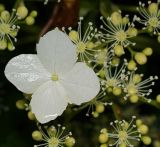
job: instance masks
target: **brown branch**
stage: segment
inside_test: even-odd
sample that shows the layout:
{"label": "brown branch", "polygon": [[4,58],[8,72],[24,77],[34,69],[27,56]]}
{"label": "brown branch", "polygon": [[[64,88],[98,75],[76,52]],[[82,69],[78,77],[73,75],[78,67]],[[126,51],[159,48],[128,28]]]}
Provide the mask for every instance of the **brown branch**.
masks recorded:
{"label": "brown branch", "polygon": [[58,3],[54,6],[52,14],[50,18],[42,30],[40,34],[41,37],[43,35],[51,29],[57,27],[61,29],[63,27],[68,27],[76,25],[77,21],[78,21],[79,11],[79,0],[63,0],[59,3]]}

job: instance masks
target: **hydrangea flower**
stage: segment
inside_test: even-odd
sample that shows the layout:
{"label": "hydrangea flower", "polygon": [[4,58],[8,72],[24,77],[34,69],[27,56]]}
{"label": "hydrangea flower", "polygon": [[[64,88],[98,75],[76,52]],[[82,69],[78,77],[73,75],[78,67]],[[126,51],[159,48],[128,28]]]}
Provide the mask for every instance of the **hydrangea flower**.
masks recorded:
{"label": "hydrangea flower", "polygon": [[51,31],[42,37],[37,45],[37,55],[31,54],[23,54],[18,56],[11,59],[7,65],[5,70],[5,74],[8,80],[12,83],[21,91],[29,94],[33,93],[32,98],[30,103],[32,112],[34,113],[39,122],[44,123],[54,120],[57,116],[61,115],[66,108],[68,103],[73,103],[79,105],[84,102],[90,101],[94,97],[97,95],[100,89],[99,79],[98,78],[92,69],[88,67],[85,63],[79,62],[76,63],[77,57],[76,53],[75,46],[66,34],[62,32],[57,29]]}

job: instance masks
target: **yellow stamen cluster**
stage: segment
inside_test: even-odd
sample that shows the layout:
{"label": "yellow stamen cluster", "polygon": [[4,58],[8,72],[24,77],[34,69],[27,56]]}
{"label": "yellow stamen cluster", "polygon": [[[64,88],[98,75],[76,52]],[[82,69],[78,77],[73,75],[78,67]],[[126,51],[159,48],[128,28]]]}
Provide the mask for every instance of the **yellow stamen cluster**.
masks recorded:
{"label": "yellow stamen cluster", "polygon": [[113,133],[108,132],[105,128],[101,130],[101,133],[99,137],[99,142],[104,144],[105,143],[109,144],[109,146],[125,147],[130,146],[134,146],[131,144],[135,141],[140,141],[140,138],[141,136],[135,125],[133,124],[133,120],[134,121],[136,117],[134,116],[133,115],[131,122],[129,123],[125,121],[126,120],[120,121],[116,120],[116,121],[110,123],[110,124],[113,128],[114,129]]}
{"label": "yellow stamen cluster", "polygon": [[[80,17],[80,19],[78,23],[78,28],[77,30],[73,30],[70,26],[69,31],[69,37],[71,40],[76,46],[78,56],[80,61],[91,62],[93,60],[94,56],[98,50],[94,47],[96,47],[97,36],[97,32],[98,33],[96,28],[94,28],[92,22],[90,22],[89,21],[88,26],[85,32],[82,32],[82,23],[83,17]],[[65,28],[62,29],[65,31]]]}
{"label": "yellow stamen cluster", "polygon": [[[28,17],[32,17],[29,15],[27,18],[28,13],[28,9],[24,6],[20,6],[16,9],[13,9],[11,13],[10,12],[6,10],[1,8],[0,15],[0,49],[3,50],[7,48],[11,51],[12,51],[16,48],[15,47],[13,42],[17,42],[17,41],[16,37],[20,28],[17,24],[18,24],[18,22],[28,19]],[[29,25],[34,24],[34,22],[30,23],[25,22],[27,23],[25,24]],[[31,12],[32,14],[34,13],[32,12]],[[35,17],[37,16],[35,15],[34,15]],[[35,10],[34,12],[36,12]]]}
{"label": "yellow stamen cluster", "polygon": [[141,2],[139,2],[139,7],[137,8],[139,12],[142,17],[142,19],[136,16],[135,15],[135,20],[137,20],[137,21],[145,26],[143,29],[148,29],[149,31],[153,31],[154,34],[159,34],[160,24],[159,10],[158,7],[159,4],[157,3],[151,3],[149,0],[148,5],[147,11],[145,5],[145,4]]}
{"label": "yellow stamen cluster", "polygon": [[[110,44],[109,48],[114,48],[119,45],[123,47],[127,47],[129,45],[135,45],[135,43],[134,43],[129,40],[129,38],[134,37],[138,34],[137,30],[134,26],[134,24],[129,22],[129,20],[128,16],[122,17],[121,13],[119,12],[113,12],[110,17],[107,18],[107,22],[103,17],[99,18],[103,21],[104,27],[102,24],[101,26],[102,32],[100,32],[100,34],[102,42],[108,43]],[[119,56],[125,52],[123,51],[122,50],[120,54],[118,53]]]}
{"label": "yellow stamen cluster", "polygon": [[150,94],[152,91],[152,89],[146,89],[149,87],[153,85],[154,85],[154,80],[157,80],[158,78],[157,76],[153,77],[154,76],[151,76],[147,79],[146,80],[142,80],[143,74],[135,74],[134,70],[133,72],[129,73],[127,77],[126,75],[125,81],[123,87],[124,91],[126,94],[127,95],[123,98],[127,99],[129,97],[131,102],[135,103],[136,102],[138,101],[139,97],[144,97],[150,95]]}
{"label": "yellow stamen cluster", "polygon": [[32,134],[32,138],[36,141],[42,141],[46,142],[38,145],[34,145],[34,147],[43,147],[41,146],[47,147],[45,146],[50,147],[58,147],[66,145],[67,147],[71,147],[74,146],[75,142],[75,140],[72,136],[71,138],[71,132],[68,134],[64,136],[63,135],[65,128],[66,127],[61,127],[61,125],[57,125],[59,126],[56,128],[53,126],[45,128],[46,129],[46,133],[44,132],[40,126],[39,125],[39,130],[35,130]]}

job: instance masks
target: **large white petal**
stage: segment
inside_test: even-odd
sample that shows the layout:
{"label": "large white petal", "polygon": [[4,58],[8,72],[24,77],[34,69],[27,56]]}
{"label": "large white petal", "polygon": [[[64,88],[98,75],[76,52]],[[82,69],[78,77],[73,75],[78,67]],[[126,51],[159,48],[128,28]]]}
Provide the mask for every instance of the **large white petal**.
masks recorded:
{"label": "large white petal", "polygon": [[65,91],[59,82],[57,82],[49,81],[41,86],[32,96],[31,103],[30,102],[32,112],[34,113],[37,119],[40,123],[46,123],[50,121],[55,119],[57,116],[61,115],[66,108],[68,103],[66,100],[67,96]]}
{"label": "large white petal", "polygon": [[43,66],[39,60],[37,56],[38,55],[26,54],[27,55],[22,54],[11,59],[8,63],[5,69],[5,75],[9,81],[13,84],[21,91],[25,93],[33,93],[39,86],[45,82],[51,78],[49,77],[51,77],[49,73]]}
{"label": "large white petal", "polygon": [[98,78],[92,69],[88,67],[85,63],[83,63],[79,62],[81,63],[76,63],[72,70],[65,75],[63,77],[61,80],[62,85],[63,85],[67,92],[70,100],[71,102],[79,105],[80,104],[84,102],[86,102],[94,98],[98,93],[100,89],[99,79]]}
{"label": "large white petal", "polygon": [[43,64],[48,70],[50,72],[59,74],[64,73],[71,69],[75,63],[77,59],[76,51],[75,46],[71,41],[67,35],[63,32],[58,30],[59,29],[56,29],[49,32],[42,37],[41,37],[39,42],[37,45],[37,50],[38,56]]}

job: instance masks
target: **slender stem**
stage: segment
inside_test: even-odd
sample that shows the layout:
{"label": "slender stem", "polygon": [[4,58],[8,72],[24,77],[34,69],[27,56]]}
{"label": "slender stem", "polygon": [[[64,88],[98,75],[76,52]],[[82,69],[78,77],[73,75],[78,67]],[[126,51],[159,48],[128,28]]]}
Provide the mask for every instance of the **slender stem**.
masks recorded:
{"label": "slender stem", "polygon": [[118,6],[120,10],[125,11],[137,13],[138,11],[136,6],[132,6],[126,5],[128,6],[124,5],[116,5]]}
{"label": "slender stem", "polygon": [[131,54],[132,59],[133,58],[136,52],[130,47],[128,46],[127,48]]}
{"label": "slender stem", "polygon": [[149,105],[156,107],[158,109],[160,109],[160,104],[158,103],[154,100],[148,99],[149,98],[140,97],[140,101]]}

